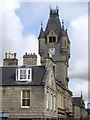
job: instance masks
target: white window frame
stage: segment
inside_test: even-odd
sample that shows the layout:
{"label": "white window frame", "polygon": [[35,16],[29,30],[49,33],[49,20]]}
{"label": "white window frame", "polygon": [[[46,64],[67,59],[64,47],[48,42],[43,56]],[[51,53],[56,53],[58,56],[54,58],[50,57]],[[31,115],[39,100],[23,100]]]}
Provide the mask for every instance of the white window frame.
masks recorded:
{"label": "white window frame", "polygon": [[[31,91],[29,90],[22,90],[21,92],[21,108],[30,108],[31,102]],[[22,105],[23,103],[22,104],[23,96],[23,91],[29,91],[30,93],[30,105],[28,106],[24,106]],[[27,98],[26,97],[26,99],[27,99]]]}
{"label": "white window frame", "polygon": [[[31,83],[32,79],[32,69],[30,68],[20,68],[16,69],[16,81],[30,81]],[[26,71],[26,78],[21,79],[20,76],[21,76],[20,73],[21,70],[25,71],[24,70]],[[30,70],[30,74],[28,73]],[[23,73],[22,75],[24,75]],[[29,79],[28,77],[29,75]]]}

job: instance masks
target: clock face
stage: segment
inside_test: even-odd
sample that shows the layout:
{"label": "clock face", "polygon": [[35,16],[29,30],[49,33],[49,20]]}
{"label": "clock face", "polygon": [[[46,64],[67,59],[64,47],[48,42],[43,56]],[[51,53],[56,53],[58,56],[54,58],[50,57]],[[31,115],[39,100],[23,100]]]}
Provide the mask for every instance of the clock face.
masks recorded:
{"label": "clock face", "polygon": [[50,53],[53,55],[55,54],[56,49],[54,47],[50,47],[52,48],[49,48]]}

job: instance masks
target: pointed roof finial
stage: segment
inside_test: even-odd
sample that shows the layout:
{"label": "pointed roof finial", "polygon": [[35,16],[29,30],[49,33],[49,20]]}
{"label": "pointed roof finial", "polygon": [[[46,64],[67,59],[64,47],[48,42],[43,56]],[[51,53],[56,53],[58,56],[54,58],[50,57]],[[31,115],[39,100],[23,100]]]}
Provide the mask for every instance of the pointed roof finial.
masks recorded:
{"label": "pointed roof finial", "polygon": [[57,4],[56,7],[57,11],[59,8]]}
{"label": "pointed roof finial", "polygon": [[67,33],[68,29],[66,26],[66,31]]}
{"label": "pointed roof finial", "polygon": [[62,20],[62,27],[64,30],[64,20]]}
{"label": "pointed roof finial", "polygon": [[56,7],[57,15],[59,15],[59,8],[57,4]]}
{"label": "pointed roof finial", "polygon": [[82,97],[82,89],[81,91],[81,99]]}
{"label": "pointed roof finial", "polygon": [[43,28],[43,24],[41,20],[41,28]]}
{"label": "pointed roof finial", "polygon": [[62,25],[64,25],[64,20],[62,20]]}
{"label": "pointed roof finial", "polygon": [[52,9],[50,4],[50,8],[49,6],[50,10]]}
{"label": "pointed roof finial", "polygon": [[52,13],[52,9],[51,4],[49,8],[50,10],[50,16]]}

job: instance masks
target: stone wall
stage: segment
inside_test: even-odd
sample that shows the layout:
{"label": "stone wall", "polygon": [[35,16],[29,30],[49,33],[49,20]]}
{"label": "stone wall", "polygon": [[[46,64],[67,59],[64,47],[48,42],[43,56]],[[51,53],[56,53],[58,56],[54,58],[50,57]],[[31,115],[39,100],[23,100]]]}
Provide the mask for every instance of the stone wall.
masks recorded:
{"label": "stone wall", "polygon": [[[31,86],[33,87],[27,86],[13,86],[9,87],[3,87],[2,92],[2,112],[9,113],[9,117],[12,118],[41,118],[44,113],[44,90],[42,86]],[[22,108],[21,105],[21,91],[23,90],[30,90],[31,92],[31,104],[30,108]],[[1,86],[0,88],[1,90]]]}

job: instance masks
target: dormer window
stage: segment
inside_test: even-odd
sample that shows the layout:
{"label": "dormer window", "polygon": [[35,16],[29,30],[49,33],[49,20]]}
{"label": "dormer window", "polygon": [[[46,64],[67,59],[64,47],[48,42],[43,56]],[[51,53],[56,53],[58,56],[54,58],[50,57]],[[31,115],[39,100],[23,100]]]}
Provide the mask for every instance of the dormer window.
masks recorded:
{"label": "dormer window", "polygon": [[30,68],[19,68],[17,69],[16,70],[16,81],[31,81],[32,79],[32,69]]}

